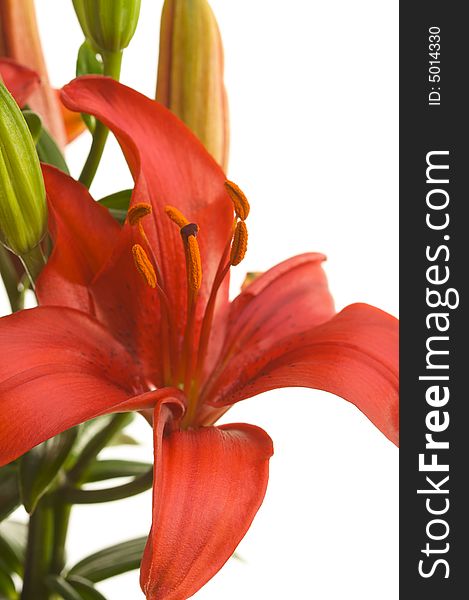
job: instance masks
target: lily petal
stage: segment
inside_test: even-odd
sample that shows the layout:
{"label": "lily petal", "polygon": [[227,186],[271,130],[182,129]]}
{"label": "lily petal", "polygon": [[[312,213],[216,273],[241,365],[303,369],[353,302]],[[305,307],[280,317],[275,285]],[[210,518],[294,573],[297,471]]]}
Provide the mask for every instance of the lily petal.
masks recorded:
{"label": "lily petal", "polygon": [[141,565],[141,586],[148,600],[185,600],[202,587],[223,565],[231,556],[248,529],[264,498],[268,479],[268,461],[273,452],[272,442],[264,431],[254,426],[239,424],[185,431],[165,432],[165,417],[160,413],[157,427],[154,423],[155,449],[153,523]]}
{"label": "lily petal", "polygon": [[19,312],[0,319],[0,354],[2,358],[0,365],[0,466],[13,460],[37,444],[79,423],[104,413],[127,410],[127,401],[142,391],[137,378],[137,366],[125,348],[118,342],[99,324],[85,314],[72,309],[55,307],[41,307]]}
{"label": "lily petal", "polygon": [[136,269],[131,250],[133,243],[140,241],[135,238],[135,233],[129,225],[124,225],[111,257],[103,269],[90,286],[90,291],[93,301],[95,317],[107,327],[129,350],[142,364],[142,373],[148,382],[157,387],[163,386],[163,367],[162,342],[160,334],[160,302],[157,292],[146,284]]}
{"label": "lily petal", "polygon": [[231,307],[225,343],[225,349],[232,347],[232,351],[238,352],[245,347],[249,353],[252,346],[256,346],[260,343],[267,349],[289,335],[307,330],[330,319],[335,313],[333,300],[328,288],[327,279],[322,267],[325,256],[316,252],[297,256],[284,261],[257,278],[235,299]]}
{"label": "lily petal", "polygon": [[[172,204],[182,211],[189,220],[197,223],[201,229],[198,238],[201,251],[203,274],[202,287],[198,295],[197,322],[201,321],[202,315],[220,259],[231,233],[233,212],[231,203],[224,188],[225,176],[220,168],[189,129],[162,105],[109,78],[97,76],[86,76],[75,80],[63,88],[62,101],[71,110],[93,114],[114,132],[123,150],[135,181],[135,189],[130,204],[143,202],[152,204],[153,216],[144,220],[145,230],[161,269],[180,343],[184,332],[186,309],[186,274],[183,247],[178,229],[163,212],[166,205]],[[221,291],[218,306],[228,303],[227,282]]]}
{"label": "lily petal", "polygon": [[[283,345],[285,338],[294,334],[306,331],[330,319],[335,313],[333,300],[328,288],[327,279],[322,267],[325,256],[318,253],[308,253],[285,260],[257,278],[231,303],[225,339],[213,380],[225,369],[231,358],[236,356],[240,364],[249,363],[251,355],[265,353],[269,355],[279,345]],[[210,395],[210,388],[204,392],[204,396]]]}
{"label": "lily petal", "polygon": [[109,258],[118,240],[120,228],[107,209],[94,202],[86,188],[54,167],[43,165],[43,172],[49,207],[49,227],[54,243],[54,250],[46,266],[43,270],[37,282],[37,292],[40,303],[72,307],[92,314],[93,310],[88,289],[95,276]]}
{"label": "lily petal", "polygon": [[306,332],[302,332],[289,336],[268,352],[259,351],[258,347],[251,348],[251,352],[232,357],[229,363],[212,388],[210,402],[214,406],[224,406],[275,388],[286,387],[308,387],[327,391],[342,397],[356,405],[391,441],[398,445],[398,321],[390,315],[374,307],[364,304],[355,304],[349,306],[327,322]]}
{"label": "lily petal", "polygon": [[29,97],[39,85],[40,81],[38,74],[34,71],[22,65],[11,59],[5,58],[0,58],[0,79],[2,79],[5,85],[12,95],[19,106],[23,107]]}
{"label": "lily petal", "polygon": [[93,316],[102,323],[124,344],[134,357],[138,357],[146,376],[154,385],[161,386],[161,354],[159,340],[159,311],[157,294],[143,283],[133,261],[131,250],[134,241],[134,233],[128,225],[121,228],[107,210],[92,199],[85,187],[53,167],[43,165],[43,170],[48,199],[50,220],[49,227],[54,243],[54,250],[36,285],[36,291],[41,305],[54,305],[75,308]]}

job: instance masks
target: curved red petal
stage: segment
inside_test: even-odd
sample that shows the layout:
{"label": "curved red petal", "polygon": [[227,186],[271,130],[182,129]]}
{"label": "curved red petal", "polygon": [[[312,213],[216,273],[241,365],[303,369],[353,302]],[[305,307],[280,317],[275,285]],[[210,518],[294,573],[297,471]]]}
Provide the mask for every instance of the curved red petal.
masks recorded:
{"label": "curved red petal", "polygon": [[12,95],[19,106],[23,107],[31,94],[39,85],[40,80],[38,74],[31,69],[22,65],[11,59],[5,58],[0,58],[0,79],[2,79],[5,85]]}
{"label": "curved red petal", "polygon": [[37,444],[81,422],[107,412],[114,412],[118,407],[143,390],[139,383],[136,365],[127,351],[100,325],[85,314],[72,309],[53,307],[41,307],[15,313],[0,320],[0,437],[0,465],[10,462]]}
{"label": "curved red petal", "polygon": [[[186,277],[184,252],[178,227],[170,221],[164,211],[166,204],[175,205],[191,221],[196,222],[200,229],[198,240],[201,252],[203,272],[202,287],[198,295],[197,319],[199,323],[221,257],[231,232],[233,212],[231,203],[224,188],[225,176],[220,168],[189,129],[162,105],[111,79],[97,76],[88,76],[77,79],[65,86],[62,93],[62,101],[69,109],[93,114],[114,132],[123,150],[135,181],[135,189],[130,203],[152,203],[153,217],[144,220],[145,230],[159,263],[180,341],[184,330],[186,310]],[[228,292],[226,284],[220,294],[226,304],[228,300]]]}
{"label": "curved red petal", "polygon": [[[225,340],[212,379],[224,378],[223,371],[230,367],[233,358],[237,364],[243,365],[250,362],[251,358],[259,354],[269,355],[279,346],[283,348],[284,340],[291,335],[306,331],[330,319],[335,313],[333,300],[328,288],[327,279],[322,267],[325,256],[317,253],[307,253],[289,259],[279,264],[260,276],[253,282],[232,302],[229,313]],[[210,398],[210,386],[204,391],[204,398]]]}
{"label": "curved red petal", "polygon": [[282,345],[269,352],[245,355],[243,364],[234,357],[212,390],[211,403],[221,407],[272,389],[284,387],[308,387],[324,390],[340,396],[356,405],[390,440],[397,444],[399,427],[398,414],[398,320],[377,308],[363,304],[355,304],[346,308],[329,321],[309,331],[290,336]]}
{"label": "curved red petal", "polygon": [[268,479],[268,461],[273,452],[272,442],[264,431],[254,426],[239,424],[164,434],[164,421],[160,418],[159,426],[154,426],[155,440],[155,472],[152,528],[141,565],[141,586],[148,600],[185,600],[202,587],[228,560],[247,531],[264,497]]}

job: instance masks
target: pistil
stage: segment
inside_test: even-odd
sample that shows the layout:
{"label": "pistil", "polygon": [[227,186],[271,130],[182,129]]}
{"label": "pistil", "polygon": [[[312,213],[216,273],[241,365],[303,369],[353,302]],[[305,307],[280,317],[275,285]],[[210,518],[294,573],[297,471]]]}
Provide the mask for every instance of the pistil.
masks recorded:
{"label": "pistil", "polygon": [[197,237],[199,230],[198,225],[190,222],[177,208],[168,205],[164,211],[174,223],[179,226],[184,248],[186,264],[187,290],[187,317],[183,345],[183,350],[179,368],[179,379],[183,384],[185,393],[188,398],[189,405],[186,417],[190,420],[196,407],[196,401],[193,397],[192,390],[192,377],[194,366],[194,357],[192,350],[194,343],[196,306],[198,293],[202,282],[202,269],[200,253]]}

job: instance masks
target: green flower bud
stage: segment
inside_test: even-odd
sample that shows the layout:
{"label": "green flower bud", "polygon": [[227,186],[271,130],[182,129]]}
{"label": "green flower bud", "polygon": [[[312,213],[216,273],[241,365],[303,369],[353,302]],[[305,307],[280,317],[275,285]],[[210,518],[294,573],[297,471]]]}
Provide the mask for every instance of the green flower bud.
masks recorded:
{"label": "green flower bud", "polygon": [[159,61],[156,100],[162,103],[180,118],[197,136],[217,162],[226,170],[228,158],[229,142],[229,120],[227,100],[224,84],[223,48],[216,19],[207,0],[165,0],[161,20]]}
{"label": "green flower bud", "polygon": [[73,0],[73,5],[85,37],[96,47],[99,52],[108,52],[113,53],[121,51],[128,46],[135,32],[140,12],[140,0]]}
{"label": "green flower bud", "polygon": [[39,161],[31,135],[22,113],[4,85],[0,83],[0,241],[17,255],[22,256],[28,255],[40,242],[45,234],[47,223],[47,209],[45,188]]}

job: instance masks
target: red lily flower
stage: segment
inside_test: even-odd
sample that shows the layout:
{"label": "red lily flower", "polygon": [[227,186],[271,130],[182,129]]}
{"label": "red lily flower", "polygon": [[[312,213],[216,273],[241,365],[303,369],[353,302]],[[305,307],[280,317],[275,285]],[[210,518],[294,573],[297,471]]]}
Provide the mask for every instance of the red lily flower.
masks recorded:
{"label": "red lily flower", "polygon": [[[247,424],[214,426],[214,422],[235,402],[276,387],[305,386],[330,391],[356,404],[388,438],[397,443],[397,320],[371,306],[356,304],[336,315],[318,254],[307,254],[287,260],[256,279],[230,304],[228,297],[229,269],[243,258],[248,204],[237,187],[225,186],[225,175],[192,133],[163,106],[107,78],[84,77],[64,87],[63,100],[69,109],[93,114],[115,132],[136,182],[127,221],[122,228],[91,198],[85,188],[51,167],[44,167],[55,249],[36,286],[41,307],[3,318],[0,325],[0,349],[4,358],[0,366],[0,463],[7,463],[42,441],[78,423],[104,413],[140,410],[152,414],[155,452],[153,507],[153,523],[141,566],[141,585],[148,599],[183,600],[191,596],[211,578],[230,557],[252,522],[265,494],[272,443],[266,432]],[[230,194],[234,199],[237,226],[233,227],[234,214]]]}

